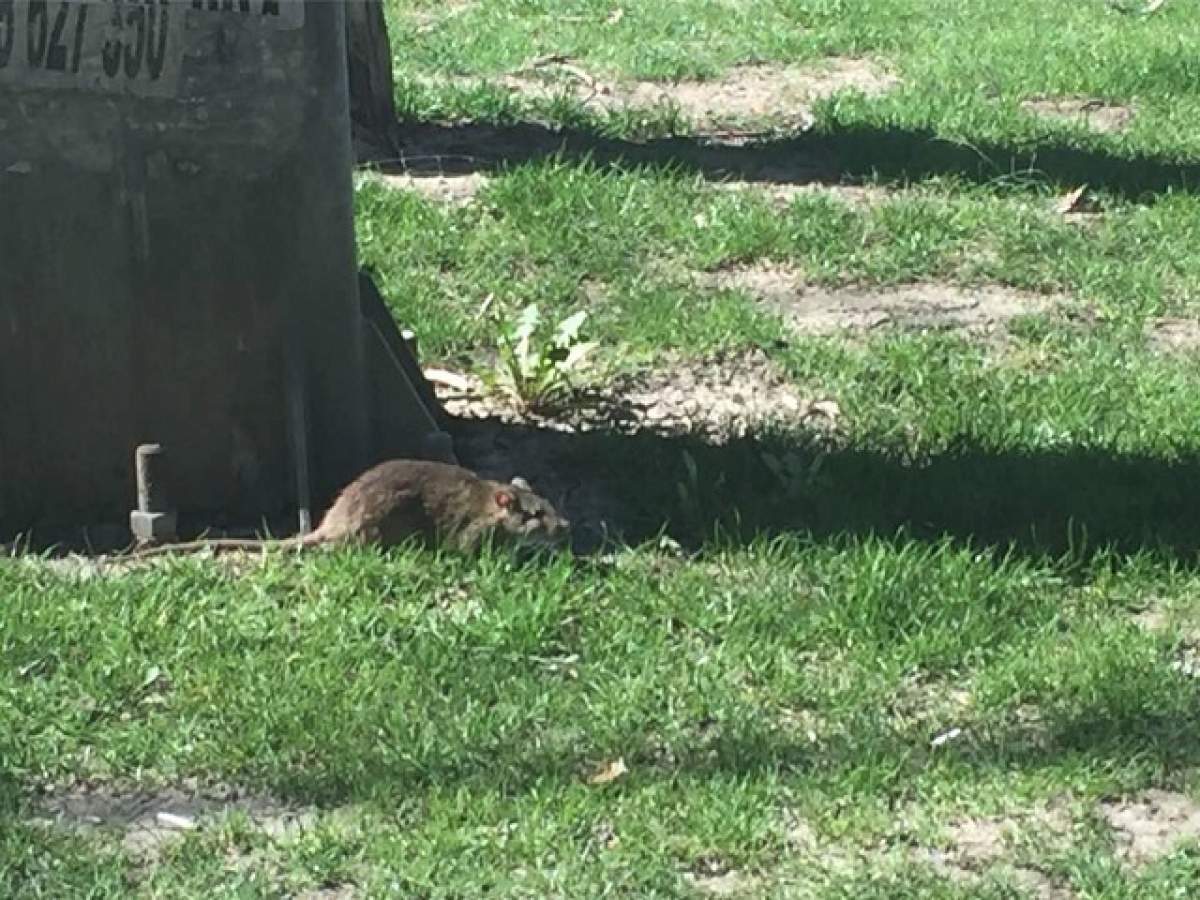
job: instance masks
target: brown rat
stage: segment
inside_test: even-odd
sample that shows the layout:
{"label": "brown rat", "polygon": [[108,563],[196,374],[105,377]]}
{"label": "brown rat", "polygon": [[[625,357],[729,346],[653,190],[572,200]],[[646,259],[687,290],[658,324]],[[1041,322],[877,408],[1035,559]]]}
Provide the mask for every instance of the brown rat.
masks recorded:
{"label": "brown rat", "polygon": [[460,466],[430,461],[400,459],[383,462],[365,472],[342,490],[316,530],[306,535],[275,541],[248,539],[203,540],[151,548],[130,554],[132,559],[205,550],[250,550],[274,547],[300,549],[313,546],[354,544],[393,547],[415,537],[431,542],[443,542],[470,552],[486,539],[526,546],[551,546],[566,540],[571,524],[519,477],[507,483],[485,479]]}

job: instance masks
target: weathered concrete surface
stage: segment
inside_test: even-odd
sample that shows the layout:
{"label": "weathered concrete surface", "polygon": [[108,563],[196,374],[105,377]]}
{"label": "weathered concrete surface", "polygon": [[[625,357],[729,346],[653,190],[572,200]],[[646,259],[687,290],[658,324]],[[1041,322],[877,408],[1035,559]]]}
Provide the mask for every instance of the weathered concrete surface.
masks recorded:
{"label": "weathered concrete surface", "polygon": [[111,3],[68,4],[56,39],[59,3],[49,3],[45,51],[36,14],[19,0],[10,16],[0,3],[0,534],[40,523],[124,521],[136,500],[132,452],[140,442],[162,442],[170,451],[175,505],[193,513],[219,510],[256,516],[290,507],[293,490],[285,411],[284,342],[288,325],[296,328],[307,390],[314,497],[319,502],[361,469],[367,443],[362,335],[357,296],[342,4],[322,2],[294,3],[242,2],[126,4],[114,30]]}

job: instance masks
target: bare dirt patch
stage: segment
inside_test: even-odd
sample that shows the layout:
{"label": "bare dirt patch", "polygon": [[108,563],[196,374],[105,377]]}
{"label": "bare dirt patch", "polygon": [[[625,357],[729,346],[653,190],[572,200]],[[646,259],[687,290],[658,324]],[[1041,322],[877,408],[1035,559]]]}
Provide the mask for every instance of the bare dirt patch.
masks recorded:
{"label": "bare dirt patch", "polygon": [[1157,318],[1148,323],[1146,330],[1147,339],[1151,348],[1159,352],[1170,354],[1194,354],[1200,351],[1200,319],[1181,318]]}
{"label": "bare dirt patch", "polygon": [[970,690],[960,684],[913,674],[904,677],[894,690],[885,709],[891,720],[898,729],[923,729],[929,734],[931,746],[937,747],[963,737],[962,727],[971,718],[975,699]]}
{"label": "bare dirt patch", "polygon": [[831,289],[806,284],[801,273],[790,267],[762,264],[699,276],[700,283],[714,288],[737,288],[752,294],[767,308],[781,316],[793,330],[802,335],[825,335],[848,331],[864,332],[886,327],[908,330],[948,329],[988,336],[1002,331],[1009,322],[1022,316],[1048,312],[1056,307],[1057,299],[1000,287],[961,288],[932,282],[889,288],[858,287]]}
{"label": "bare dirt patch", "polygon": [[806,396],[765,353],[759,351],[734,355],[717,355],[697,361],[678,361],[650,371],[616,377],[605,384],[581,392],[575,403],[552,413],[524,412],[505,397],[488,392],[480,378],[454,373],[462,388],[434,381],[438,396],[448,414],[465,419],[494,419],[563,431],[584,431],[602,428],[628,433],[648,431],[668,435],[691,435],[722,443],[771,426],[787,427],[802,424],[824,427],[834,425],[841,413],[830,399]]}
{"label": "bare dirt patch", "polygon": [[890,193],[883,187],[847,184],[801,183],[787,183],[787,173],[782,173],[780,183],[773,183],[768,180],[754,182],[738,180],[714,182],[713,186],[719,190],[736,192],[743,191],[762,194],[778,207],[786,208],[799,197],[821,195],[832,197],[856,207],[865,207],[882,202]]}
{"label": "bare dirt patch", "polygon": [[[750,65],[738,67],[711,81],[663,82],[601,79],[569,60],[557,57],[546,61],[536,61],[518,72],[503,77],[498,83],[522,97],[543,100],[566,94],[586,106],[601,110],[643,109],[666,106],[675,109],[695,127],[705,132],[752,122],[796,129],[809,128],[813,122],[812,105],[818,101],[846,91],[876,96],[893,89],[900,81],[875,63],[864,59],[832,57],[804,67]],[[479,84],[477,79],[459,81],[464,86]]]}
{"label": "bare dirt patch", "polygon": [[1104,802],[1100,807],[1101,815],[1113,830],[1119,853],[1126,862],[1134,864],[1145,864],[1170,853],[1183,843],[1200,840],[1200,803],[1180,793],[1154,789],[1132,797]]}
{"label": "bare dirt patch", "polygon": [[455,421],[455,449],[462,462],[485,476],[506,479],[521,474],[558,506],[572,522],[576,552],[590,552],[610,538],[621,539],[629,524],[612,480],[628,477],[602,466],[590,467],[576,460],[569,466],[560,464],[559,455],[579,432],[604,431],[628,434],[647,432],[664,436],[691,436],[716,445],[771,426],[803,430],[820,439],[836,434],[841,428],[841,413],[834,400],[803,392],[762,351],[748,354],[716,355],[701,360],[679,360],[650,371],[619,376],[580,394],[579,403],[552,413],[524,413],[504,398],[488,393],[478,378],[462,375],[457,387],[434,381],[440,402]]}
{"label": "bare dirt patch", "polygon": [[716,127],[725,122],[787,120],[807,127],[811,122],[811,104],[843,92],[856,92],[876,97],[898,85],[898,80],[868,61],[857,59],[832,58],[810,68],[758,66],[741,67],[712,82],[681,82],[666,86],[643,82],[634,85],[624,105],[641,106],[668,103],[676,105],[685,116],[700,126]]}
{"label": "bare dirt patch", "polygon": [[487,177],[480,173],[449,174],[416,173],[376,175],[371,176],[391,189],[412,191],[430,200],[451,205],[465,205],[471,203],[487,183]]}
{"label": "bare dirt patch", "polygon": [[[882,202],[890,193],[883,187],[850,184],[800,183],[788,183],[787,179],[793,177],[792,173],[782,172],[778,183],[768,177],[757,181],[731,180],[711,182],[714,189],[730,192],[744,192],[761,194],[778,207],[785,208],[799,197],[821,195],[832,197],[858,208]],[[427,171],[415,160],[412,169],[401,174],[372,174],[365,176],[374,179],[392,189],[412,191],[432,201],[457,206],[470,204],[489,182],[489,177],[481,172],[449,172]]]}
{"label": "bare dirt patch", "polygon": [[112,786],[87,785],[47,794],[36,804],[34,820],[49,825],[79,831],[99,829],[118,831],[124,849],[137,859],[152,860],[166,844],[214,819],[236,812],[244,813],[254,826],[273,837],[282,837],[312,826],[316,816],[315,810],[290,805],[269,796],[251,793],[226,785],[168,787],[153,790]]}
{"label": "bare dirt patch", "polygon": [[1102,133],[1116,133],[1126,128],[1135,115],[1135,110],[1130,106],[1110,103],[1097,99],[1073,97],[1039,98],[1024,101],[1021,105],[1023,109],[1039,117],[1053,120],[1080,123],[1093,130]]}
{"label": "bare dirt patch", "polygon": [[623,383],[617,411],[637,429],[677,434],[700,434],[718,443],[773,426],[786,427],[807,426],[820,429],[836,427],[841,411],[831,399],[805,396],[764,354],[757,353],[649,373]]}
{"label": "bare dirt patch", "polygon": [[1150,632],[1157,632],[1165,630],[1169,624],[1169,618],[1166,612],[1154,603],[1135,613],[1132,617],[1134,623],[1139,627]]}
{"label": "bare dirt patch", "polygon": [[[1193,623],[1179,623],[1182,627],[1179,641],[1174,650],[1174,658],[1171,664],[1172,669],[1189,678],[1200,678],[1200,628]],[[1148,632],[1161,634],[1168,631],[1176,623],[1169,611],[1156,604],[1152,604],[1132,615],[1132,621],[1140,628]]]}
{"label": "bare dirt patch", "polygon": [[417,33],[421,34],[436,30],[452,19],[470,10],[476,4],[471,0],[443,0],[436,12],[428,10],[415,10],[407,12],[404,16],[416,27]]}
{"label": "bare dirt patch", "polygon": [[685,880],[700,893],[716,897],[733,897],[747,894],[756,890],[761,885],[761,879],[732,870],[721,874],[711,875],[688,873],[684,876]]}
{"label": "bare dirt patch", "polygon": [[354,885],[343,884],[333,887],[326,887],[304,890],[296,895],[296,900],[352,900],[360,894]]}
{"label": "bare dirt patch", "polygon": [[924,849],[918,855],[952,880],[971,883],[984,874],[1000,874],[1034,896],[1048,900],[1068,900],[1074,896],[1071,890],[1036,868],[1019,861],[1021,845],[1036,846],[1044,851],[1048,847],[1065,847],[1069,840],[1071,825],[1070,817],[1066,810],[1055,805],[1011,816],[993,817],[965,817],[954,820],[945,829],[946,843],[941,849]]}

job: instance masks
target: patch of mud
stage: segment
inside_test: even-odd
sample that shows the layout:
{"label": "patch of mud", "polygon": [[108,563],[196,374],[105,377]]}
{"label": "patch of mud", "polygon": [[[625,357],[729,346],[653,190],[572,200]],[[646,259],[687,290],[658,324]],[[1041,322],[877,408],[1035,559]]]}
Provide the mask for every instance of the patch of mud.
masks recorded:
{"label": "patch of mud", "polygon": [[413,191],[426,198],[437,202],[460,206],[469,204],[488,182],[487,177],[480,173],[444,174],[406,173],[408,174],[385,174],[370,176],[392,189]]}
{"label": "patch of mud", "polygon": [[214,820],[234,812],[243,812],[254,827],[273,837],[284,837],[311,827],[316,818],[316,810],[293,806],[265,795],[247,792],[231,786],[193,784],[152,790],[89,785],[46,794],[35,806],[34,820],[52,826],[81,831],[96,829],[114,830],[120,833],[123,848],[136,858],[145,860],[155,857],[167,843]]}
{"label": "patch of mud", "polygon": [[1182,844],[1200,840],[1200,803],[1180,793],[1154,789],[1130,798],[1102,802],[1100,809],[1101,815],[1113,831],[1119,855],[1129,864],[1146,864],[1172,852]]}
{"label": "patch of mud", "polygon": [[1150,347],[1159,352],[1169,354],[1194,354],[1200,351],[1200,319],[1181,318],[1160,318],[1152,320],[1146,327],[1146,335]]}
{"label": "patch of mud", "polygon": [[1114,133],[1125,129],[1134,117],[1136,111],[1130,106],[1109,103],[1098,99],[1064,97],[1066,98],[1038,98],[1022,102],[1021,107],[1028,112],[1040,117],[1060,121],[1079,122],[1096,132],[1105,133]]}
{"label": "patch of mud", "polygon": [[[567,58],[554,58],[534,63],[520,71],[501,78],[500,85],[525,98],[544,100],[566,94],[584,105],[610,111],[664,107],[674,108],[701,132],[719,131],[724,127],[750,123],[769,124],[792,129],[806,129],[813,124],[812,107],[817,102],[843,92],[856,92],[875,97],[898,86],[899,79],[866,59],[832,57],[804,67],[750,65],[738,67],[711,81],[606,81],[591,74]],[[481,83],[478,79],[459,80],[464,87]]]}
{"label": "patch of mud", "polygon": [[831,289],[808,285],[799,271],[783,266],[767,264],[699,275],[700,284],[715,288],[738,288],[758,298],[764,307],[781,316],[792,329],[802,335],[825,335],[848,331],[864,332],[886,327],[908,330],[952,329],[987,336],[1004,330],[1007,323],[1019,317],[1052,311],[1060,302],[1054,298],[994,286],[967,288],[928,283],[889,288],[858,287]]}

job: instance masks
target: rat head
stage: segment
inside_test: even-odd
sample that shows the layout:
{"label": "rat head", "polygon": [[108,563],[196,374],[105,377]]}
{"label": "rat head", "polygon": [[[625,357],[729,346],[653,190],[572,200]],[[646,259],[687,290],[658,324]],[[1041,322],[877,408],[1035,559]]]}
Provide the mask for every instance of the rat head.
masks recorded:
{"label": "rat head", "polygon": [[558,545],[568,538],[570,531],[570,522],[559,514],[550,502],[534,492],[524,479],[516,476],[509,484],[497,485],[493,497],[497,510],[496,531],[520,544],[542,546]]}

